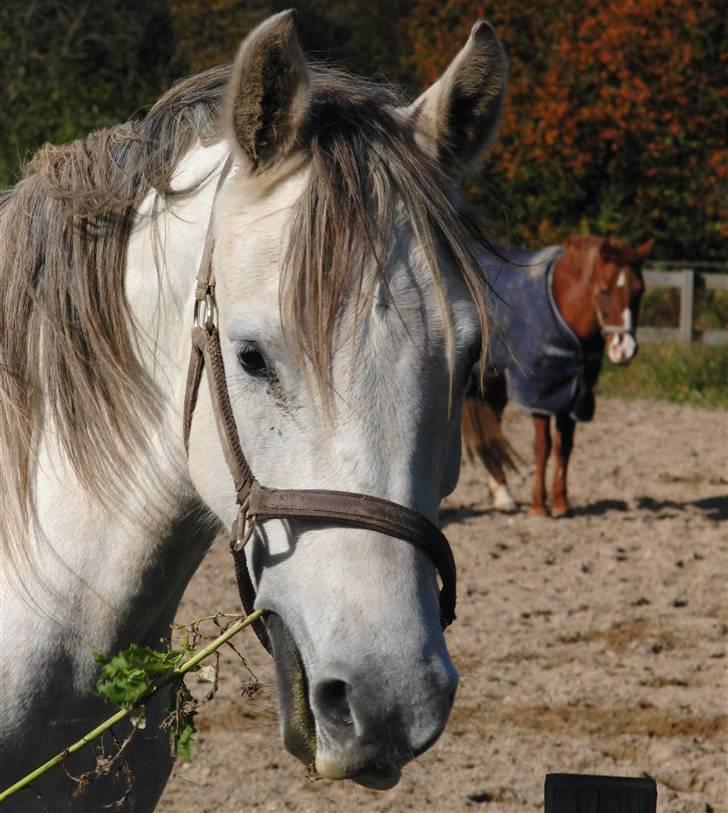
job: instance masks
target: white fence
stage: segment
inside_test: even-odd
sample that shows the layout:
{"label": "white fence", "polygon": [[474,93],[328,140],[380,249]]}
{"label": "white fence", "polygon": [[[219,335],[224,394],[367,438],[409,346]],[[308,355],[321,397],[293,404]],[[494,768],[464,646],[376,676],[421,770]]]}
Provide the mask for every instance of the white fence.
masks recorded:
{"label": "white fence", "polygon": [[[692,342],[694,337],[693,322],[693,308],[696,282],[707,290],[717,290],[728,291],[728,274],[704,274],[692,268],[683,268],[679,270],[662,271],[644,270],[643,275],[647,290],[658,288],[676,288],[680,290],[680,305],[679,326],[672,328],[640,326],[638,332],[639,340],[646,342]],[[700,337],[703,343],[714,345],[728,344],[728,330],[704,330]]]}

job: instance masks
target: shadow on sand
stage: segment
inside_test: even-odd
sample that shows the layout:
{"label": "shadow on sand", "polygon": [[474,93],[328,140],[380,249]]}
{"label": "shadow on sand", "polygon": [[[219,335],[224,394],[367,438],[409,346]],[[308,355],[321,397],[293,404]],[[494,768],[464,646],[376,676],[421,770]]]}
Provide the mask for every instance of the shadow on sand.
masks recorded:
{"label": "shadow on sand", "polygon": [[651,511],[655,513],[666,511],[682,511],[687,508],[694,507],[704,512],[706,518],[711,521],[718,522],[728,520],[728,495],[718,495],[720,496],[709,497],[693,501],[682,502],[670,500],[658,500],[648,497],[637,497],[636,504],[638,509]]}
{"label": "shadow on sand", "polygon": [[571,512],[571,516],[575,517],[582,516],[600,516],[614,512],[626,512],[630,510],[629,506],[624,500],[605,499],[596,501],[592,503],[572,507]]}
{"label": "shadow on sand", "polygon": [[499,513],[493,507],[477,508],[470,506],[454,507],[441,509],[439,513],[440,527],[443,528],[451,524],[456,523],[472,518],[476,518],[489,515],[495,515]]}
{"label": "shadow on sand", "polygon": [[[691,501],[658,500],[647,496],[636,497],[633,507],[623,500],[606,499],[572,507],[569,516],[574,517],[602,516],[613,513],[626,513],[634,511],[648,511],[655,514],[662,514],[694,508],[700,510],[709,521],[720,522],[728,520],[728,495],[718,495]],[[469,506],[462,506],[440,510],[440,523],[442,527],[468,519],[491,515],[500,515],[493,507],[476,508]],[[510,515],[524,514],[522,509]]]}

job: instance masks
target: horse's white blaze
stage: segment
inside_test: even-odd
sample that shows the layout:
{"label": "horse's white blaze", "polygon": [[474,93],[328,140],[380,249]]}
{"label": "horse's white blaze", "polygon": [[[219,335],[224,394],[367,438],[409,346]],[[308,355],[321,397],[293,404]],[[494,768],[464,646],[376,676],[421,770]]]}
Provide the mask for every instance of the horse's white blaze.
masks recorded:
{"label": "horse's white blaze", "polygon": [[624,332],[611,334],[607,349],[610,360],[616,364],[625,364],[633,358],[637,347],[637,343],[633,333],[633,319],[630,307],[623,309],[622,316],[622,329]]}
{"label": "horse's white blaze", "polygon": [[619,287],[624,287],[626,284],[626,275],[624,270],[621,270],[619,274],[616,282],[616,286]]}

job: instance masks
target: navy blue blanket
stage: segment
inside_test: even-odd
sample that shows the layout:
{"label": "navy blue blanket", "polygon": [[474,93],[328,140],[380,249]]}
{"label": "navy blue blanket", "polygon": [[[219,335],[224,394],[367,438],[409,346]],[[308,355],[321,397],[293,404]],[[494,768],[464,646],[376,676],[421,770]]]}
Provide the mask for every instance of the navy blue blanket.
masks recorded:
{"label": "navy blue blanket", "polygon": [[595,404],[593,390],[600,372],[605,342],[599,333],[587,344],[581,341],[564,321],[556,306],[552,291],[553,269],[563,250],[558,245],[537,251],[528,251],[517,249],[498,249],[505,259],[501,259],[483,250],[480,255],[492,288],[489,299],[494,319],[490,336],[489,366],[506,373],[509,397],[533,413],[550,415],[567,412],[576,421],[589,421],[593,418]]}

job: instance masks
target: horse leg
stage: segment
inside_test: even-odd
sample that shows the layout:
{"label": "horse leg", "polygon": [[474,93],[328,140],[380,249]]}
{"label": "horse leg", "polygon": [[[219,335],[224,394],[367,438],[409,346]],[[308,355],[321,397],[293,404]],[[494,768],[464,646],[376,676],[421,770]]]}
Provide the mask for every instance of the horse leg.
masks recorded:
{"label": "horse leg", "polygon": [[551,451],[550,415],[533,415],[535,432],[535,441],[534,446],[536,462],[536,467],[532,500],[529,510],[529,516],[547,516],[545,480],[546,467]]}
{"label": "horse leg", "polygon": [[494,476],[489,473],[488,478],[488,485],[493,501],[493,505],[496,510],[505,513],[517,511],[518,505],[511,493],[505,478],[505,474],[503,472],[503,479],[499,480]]}
{"label": "horse leg", "polygon": [[500,428],[500,417],[490,404],[479,398],[467,398],[463,410],[462,436],[465,454],[471,461],[480,460],[486,468],[488,488],[494,501],[494,507],[498,510],[514,510],[515,504],[508,490],[502,451],[506,449],[507,444]]}
{"label": "horse leg", "polygon": [[475,388],[466,399],[463,411],[462,436],[465,455],[470,461],[480,460],[488,470],[487,483],[496,510],[508,512],[516,510],[517,505],[508,488],[505,467],[510,466],[515,469],[512,450],[502,431],[501,424],[502,414],[508,401],[505,376],[495,372],[488,375],[483,396]]}
{"label": "horse leg", "polygon": [[[506,378],[504,374],[496,372],[488,377],[484,400],[491,408],[497,420],[497,432],[493,432],[493,437],[491,443],[491,453],[486,461],[486,467],[488,471],[488,485],[493,501],[494,509],[505,513],[517,510],[517,504],[508,487],[505,470],[506,465],[514,465],[507,442],[503,436],[501,426],[503,413],[508,402]],[[496,447],[499,453],[495,453]]]}
{"label": "horse leg", "polygon": [[566,413],[561,413],[556,416],[556,431],[555,444],[556,466],[552,488],[553,516],[558,517],[567,515],[571,512],[567,491],[567,477],[569,460],[573,447],[575,428],[575,421]]}

